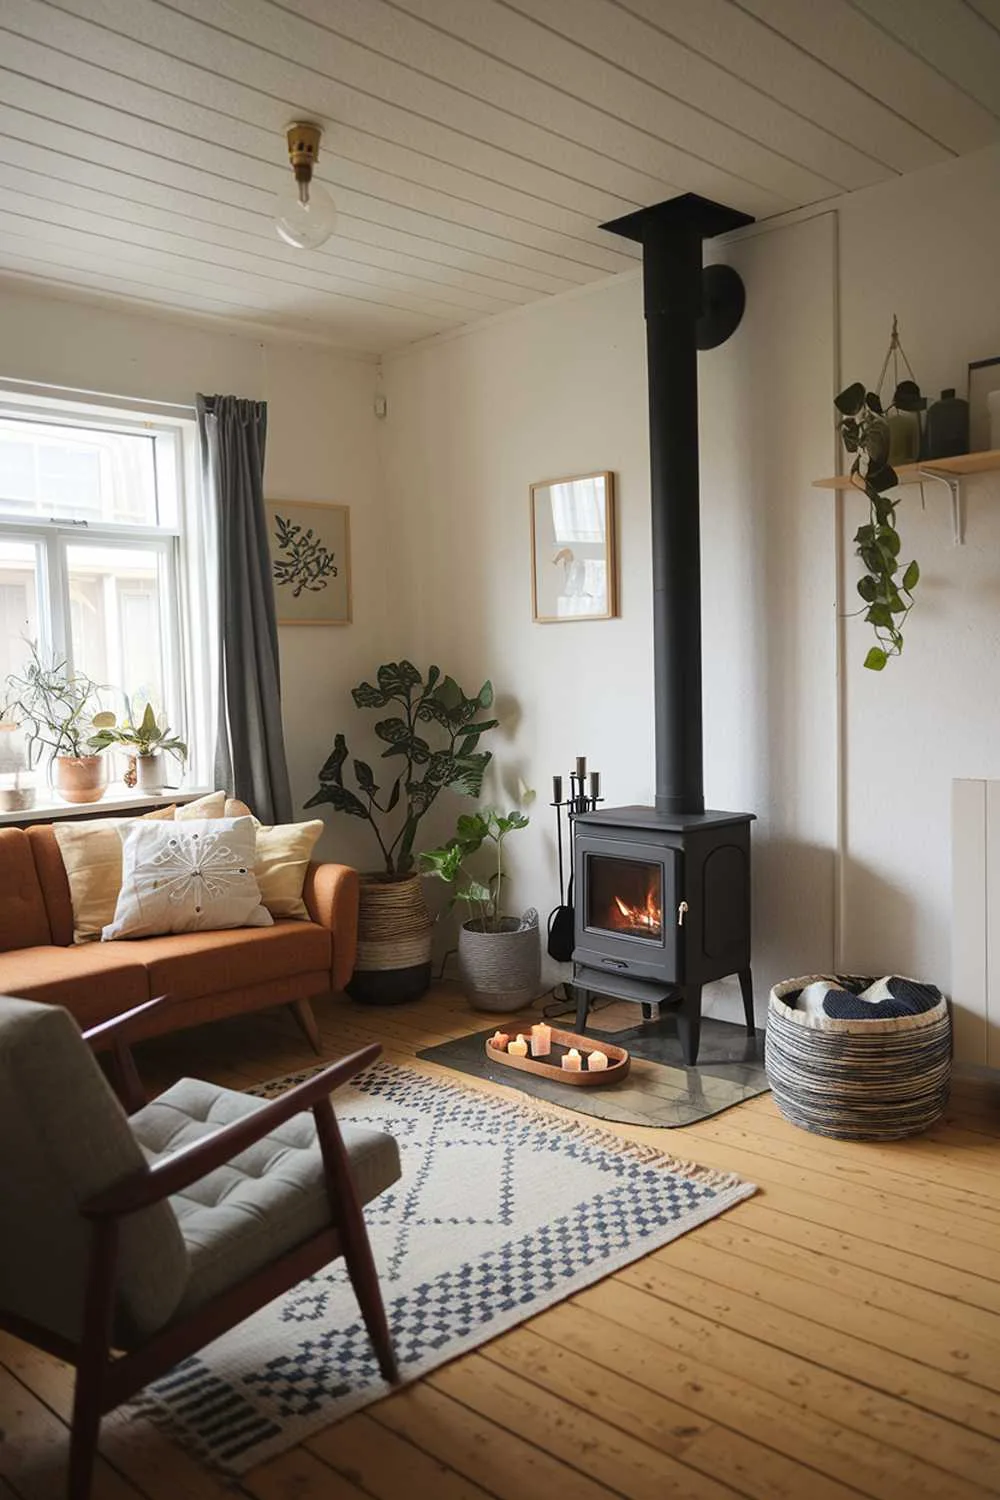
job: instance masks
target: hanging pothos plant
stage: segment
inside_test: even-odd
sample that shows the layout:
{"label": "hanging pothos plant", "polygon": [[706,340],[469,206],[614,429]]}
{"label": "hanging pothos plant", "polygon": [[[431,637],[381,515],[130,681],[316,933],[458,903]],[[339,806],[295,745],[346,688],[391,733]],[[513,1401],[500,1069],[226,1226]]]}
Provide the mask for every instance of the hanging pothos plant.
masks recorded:
{"label": "hanging pothos plant", "polygon": [[913,593],[921,574],[916,560],[911,560],[900,572],[901,541],[896,521],[896,503],[886,494],[900,482],[889,462],[890,430],[879,397],[857,381],[834,399],[841,416],[840,429],[845,448],[853,457],[850,473],[853,484],[869,498],[870,518],[855,534],[856,554],[866,568],[856,587],[865,605],[864,618],[873,627],[877,642],[868,652],[864,664],[869,670],[882,671],[890,658],[903,653],[903,626],[914,602]]}

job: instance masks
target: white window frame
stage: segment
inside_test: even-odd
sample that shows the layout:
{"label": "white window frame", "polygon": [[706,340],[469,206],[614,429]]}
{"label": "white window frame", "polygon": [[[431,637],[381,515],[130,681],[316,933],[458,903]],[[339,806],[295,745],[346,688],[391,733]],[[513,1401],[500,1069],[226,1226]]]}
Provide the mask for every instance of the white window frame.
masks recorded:
{"label": "white window frame", "polygon": [[158,514],[166,513],[165,524],[154,526],[18,516],[0,511],[0,538],[35,546],[39,599],[39,645],[74,669],[71,622],[66,611],[70,599],[68,549],[75,545],[154,552],[163,560],[160,618],[164,676],[164,709],[173,731],[188,743],[190,751],[182,784],[207,787],[211,777],[216,662],[207,660],[197,643],[214,638],[210,631],[216,612],[214,596],[214,533],[201,502],[194,416],[161,416],[138,410],[113,410],[103,405],[23,394],[0,380],[0,415],[16,421],[82,429],[126,432],[153,438]]}

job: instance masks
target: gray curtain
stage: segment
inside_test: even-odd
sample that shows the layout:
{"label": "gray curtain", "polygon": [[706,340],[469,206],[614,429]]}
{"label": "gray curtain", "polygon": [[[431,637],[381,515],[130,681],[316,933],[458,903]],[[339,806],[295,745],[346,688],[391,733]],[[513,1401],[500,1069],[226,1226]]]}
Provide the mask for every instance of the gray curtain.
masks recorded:
{"label": "gray curtain", "polygon": [[247,803],[264,824],[292,821],[293,815],[282,728],[277,628],[263,489],[267,404],[233,397],[197,395],[197,411],[205,489],[215,510],[219,557],[219,611],[220,615],[219,710],[215,762],[216,784]]}

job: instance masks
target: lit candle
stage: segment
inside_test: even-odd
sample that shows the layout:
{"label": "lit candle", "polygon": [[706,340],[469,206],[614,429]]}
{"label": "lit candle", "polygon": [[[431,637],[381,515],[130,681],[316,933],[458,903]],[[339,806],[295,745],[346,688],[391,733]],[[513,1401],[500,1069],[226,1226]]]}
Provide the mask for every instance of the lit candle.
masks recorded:
{"label": "lit candle", "polygon": [[561,775],[553,775],[553,802],[559,805],[562,801],[563,783],[563,779]]}
{"label": "lit candle", "polygon": [[600,773],[596,771],[590,771],[590,796],[592,800],[597,801],[600,797]]}
{"label": "lit candle", "polygon": [[526,1057],[528,1053],[528,1043],[523,1034],[518,1034],[515,1040],[509,1041],[507,1051],[510,1056]]}
{"label": "lit candle", "polygon": [[588,1054],[587,1061],[589,1071],[602,1071],[608,1068],[608,1056],[599,1050],[596,1050]]}
{"label": "lit candle", "polygon": [[541,1057],[551,1055],[551,1038],[552,1030],[550,1026],[542,1022],[533,1025],[531,1033],[531,1057]]}
{"label": "lit candle", "polygon": [[581,784],[581,789],[587,773],[586,756],[578,756],[576,759],[576,774]]}
{"label": "lit candle", "polygon": [[497,1050],[503,1051],[507,1050],[510,1039],[507,1034],[497,1030],[493,1036],[489,1039],[490,1046]]}
{"label": "lit candle", "polygon": [[562,1057],[562,1068],[569,1071],[582,1071],[582,1060],[579,1052],[576,1048],[572,1048]]}

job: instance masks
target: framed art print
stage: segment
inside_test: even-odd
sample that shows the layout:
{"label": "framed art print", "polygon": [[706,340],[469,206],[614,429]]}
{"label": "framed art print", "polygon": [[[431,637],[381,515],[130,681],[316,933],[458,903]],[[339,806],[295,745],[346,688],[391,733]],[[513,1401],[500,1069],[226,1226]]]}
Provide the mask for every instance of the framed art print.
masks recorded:
{"label": "framed art print", "polygon": [[970,427],[970,452],[980,452],[1000,447],[1000,357],[971,362],[968,369],[968,392]]}
{"label": "framed art print", "polygon": [[618,615],[618,590],[613,473],[603,472],[542,482],[530,486],[532,593],[533,620],[544,623],[610,619]]}
{"label": "framed art print", "polygon": [[315,625],[348,624],[351,620],[349,508],[342,505],[294,501],[267,501],[265,505],[268,528],[272,576],[275,592],[278,625],[311,624]]}

